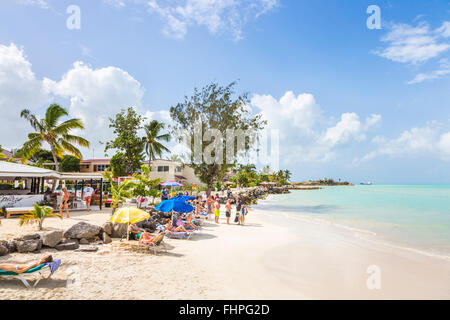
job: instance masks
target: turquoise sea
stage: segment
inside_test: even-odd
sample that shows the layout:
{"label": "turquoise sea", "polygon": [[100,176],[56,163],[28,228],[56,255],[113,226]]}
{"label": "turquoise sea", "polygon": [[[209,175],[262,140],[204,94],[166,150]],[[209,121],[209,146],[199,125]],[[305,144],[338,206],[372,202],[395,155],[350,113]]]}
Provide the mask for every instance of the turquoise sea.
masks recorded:
{"label": "turquoise sea", "polygon": [[414,248],[434,254],[450,257],[450,185],[358,185],[354,186],[325,187],[320,190],[293,190],[290,194],[278,195],[270,195],[266,200],[260,201],[256,208],[262,210],[284,212],[284,217],[294,217],[298,215],[326,220],[344,226],[374,232],[380,240],[385,240],[404,246]]}

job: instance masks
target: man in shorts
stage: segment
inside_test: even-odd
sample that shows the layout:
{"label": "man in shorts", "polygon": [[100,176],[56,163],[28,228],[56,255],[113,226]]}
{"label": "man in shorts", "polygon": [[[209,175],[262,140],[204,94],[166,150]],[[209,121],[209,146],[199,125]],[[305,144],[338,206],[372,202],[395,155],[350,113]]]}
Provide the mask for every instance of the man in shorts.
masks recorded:
{"label": "man in shorts", "polygon": [[87,211],[91,211],[90,206],[92,198],[92,194],[94,193],[94,189],[92,188],[90,184],[88,184],[87,187],[84,188],[83,192],[82,201],[83,199],[86,203]]}
{"label": "man in shorts", "polygon": [[242,207],[242,203],[240,199],[239,198],[238,196],[236,199],[236,216],[235,223],[236,221],[239,225],[240,223],[240,215]]}

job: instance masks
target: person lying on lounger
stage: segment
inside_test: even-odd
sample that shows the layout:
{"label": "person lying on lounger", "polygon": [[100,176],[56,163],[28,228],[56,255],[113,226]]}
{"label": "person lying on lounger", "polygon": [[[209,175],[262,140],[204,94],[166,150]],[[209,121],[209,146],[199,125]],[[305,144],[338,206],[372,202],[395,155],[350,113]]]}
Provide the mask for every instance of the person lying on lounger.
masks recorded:
{"label": "person lying on lounger", "polygon": [[182,226],[187,230],[191,230],[189,231],[196,230],[197,230],[197,227],[191,223],[189,219],[186,220],[186,222],[183,220],[181,215],[179,215],[176,222],[176,226]]}
{"label": "person lying on lounger", "polygon": [[19,264],[1,263],[0,266],[0,270],[3,271],[11,271],[15,273],[20,274],[25,272],[38,266],[42,264],[47,263],[53,262],[53,256],[49,255],[42,258],[37,262],[27,263],[29,264]]}
{"label": "person lying on lounger", "polygon": [[155,235],[148,232],[144,229],[138,227],[134,224],[130,224],[130,233],[133,234],[133,237],[140,242],[149,241],[155,236]]}
{"label": "person lying on lounger", "polygon": [[170,219],[166,219],[166,226],[165,226],[167,231],[174,232],[190,232],[184,228],[186,227],[182,226],[173,226]]}

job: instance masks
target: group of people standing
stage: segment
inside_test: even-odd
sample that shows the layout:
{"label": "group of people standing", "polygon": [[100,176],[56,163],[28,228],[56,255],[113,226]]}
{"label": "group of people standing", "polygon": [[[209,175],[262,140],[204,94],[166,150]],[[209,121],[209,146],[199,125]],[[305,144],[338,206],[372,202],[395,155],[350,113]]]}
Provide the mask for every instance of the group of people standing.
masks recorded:
{"label": "group of people standing", "polygon": [[[209,218],[214,212],[214,219],[216,224],[220,223],[219,222],[221,205],[219,194],[217,194],[213,197],[212,195],[208,196],[204,193],[201,198],[198,196],[194,203],[195,207],[195,211],[197,215],[205,211]],[[248,213],[248,209],[238,197],[236,197],[236,213],[234,222],[240,225],[245,225],[245,217]],[[230,224],[231,213],[232,213],[231,199],[227,199],[225,206],[226,223]]]}

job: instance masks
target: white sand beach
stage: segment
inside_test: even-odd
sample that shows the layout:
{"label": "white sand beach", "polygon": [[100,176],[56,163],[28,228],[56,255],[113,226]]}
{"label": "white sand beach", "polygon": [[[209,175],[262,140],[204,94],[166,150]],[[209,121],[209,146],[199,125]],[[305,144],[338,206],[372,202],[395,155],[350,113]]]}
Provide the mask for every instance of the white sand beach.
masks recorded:
{"label": "white sand beach", "polygon": [[[26,289],[19,280],[11,278],[0,278],[0,299],[7,299],[450,299],[450,262],[437,258],[363,239],[355,232],[327,224],[305,220],[300,223],[295,233],[284,227],[270,223],[258,210],[250,210],[246,226],[226,225],[223,213],[219,225],[207,222],[201,231],[189,240],[177,240],[167,239],[168,252],[157,254],[133,251],[111,244],[99,246],[99,250],[94,253],[63,251],[44,249],[38,254],[11,254],[0,258],[0,262],[26,262],[35,260],[47,253],[61,259],[63,263],[51,279],[42,281],[35,289]],[[101,225],[110,217],[110,209],[99,212],[73,212],[70,219],[48,218],[44,224],[45,229],[66,228],[80,221]],[[0,228],[0,239],[8,239],[36,230],[31,226],[18,227],[18,218],[3,219]],[[371,265],[379,266],[381,273],[381,289],[369,290],[366,285],[368,275],[367,268]]]}

